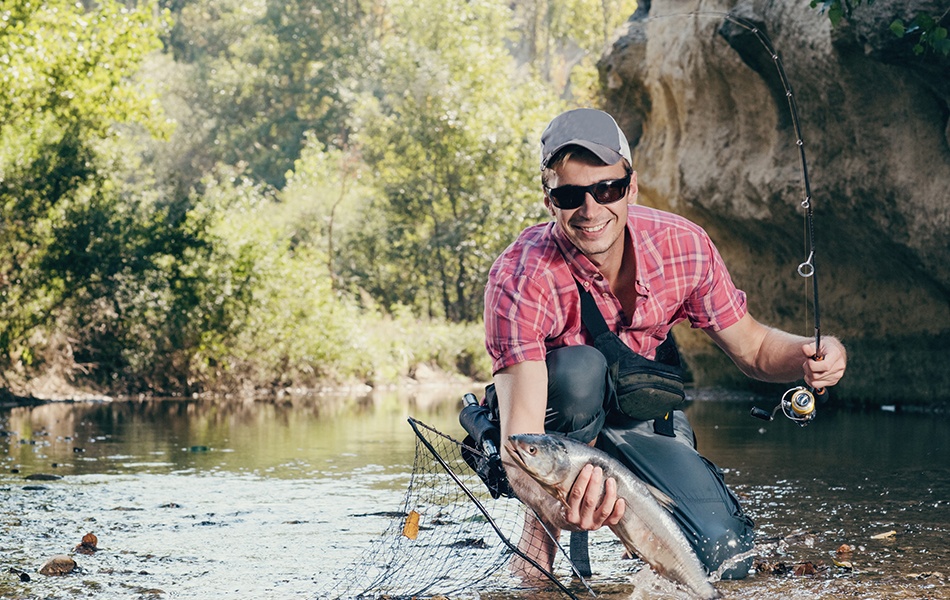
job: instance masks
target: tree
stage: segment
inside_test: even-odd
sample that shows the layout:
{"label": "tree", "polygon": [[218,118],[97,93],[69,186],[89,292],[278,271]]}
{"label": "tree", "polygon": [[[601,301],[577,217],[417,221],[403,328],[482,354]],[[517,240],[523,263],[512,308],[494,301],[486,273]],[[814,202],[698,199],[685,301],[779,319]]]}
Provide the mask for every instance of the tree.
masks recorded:
{"label": "tree", "polygon": [[524,0],[512,4],[514,18],[518,24],[518,53],[523,63],[534,68],[542,79],[552,84],[564,97],[577,99],[590,105],[596,98],[595,86],[597,81],[595,64],[607,47],[615,30],[632,15],[637,6],[636,0]]}
{"label": "tree", "polygon": [[382,196],[368,213],[362,230],[351,235],[348,247],[353,260],[350,274],[386,305],[404,304],[453,321],[473,321],[481,316],[481,290],[491,261],[529,217],[538,215],[535,142],[554,105],[545,86],[518,70],[505,46],[512,21],[510,12],[499,3],[468,2],[463,0],[414,2],[401,0],[390,3],[392,25],[379,42],[378,90],[371,96],[364,96],[354,118],[354,142],[372,170]]}
{"label": "tree", "polygon": [[80,4],[57,0],[36,3],[25,0],[2,0],[0,4],[0,60],[4,64],[0,94],[0,205],[2,212],[0,242],[0,367],[32,364],[62,322],[72,317],[71,308],[89,294],[102,297],[105,288],[143,256],[133,249],[155,238],[146,230],[155,225],[148,207],[128,206],[121,210],[120,185],[111,175],[110,153],[125,142],[120,123],[144,126],[155,136],[167,135],[166,125],[152,98],[137,85],[133,77],[147,54],[159,47],[158,33],[166,21],[151,3],[132,9],[119,2],[104,0],[88,11]]}
{"label": "tree", "polygon": [[379,12],[379,0],[271,0],[251,4],[240,0],[183,0],[175,3],[176,25],[169,37],[169,47],[176,62],[175,79],[168,96],[178,99],[176,116],[184,125],[171,145],[169,172],[182,178],[180,193],[184,194],[218,163],[230,165],[245,164],[248,175],[279,189],[301,151],[305,133],[312,130],[320,139],[338,146],[346,143],[348,107],[363,72],[367,48],[371,48]]}

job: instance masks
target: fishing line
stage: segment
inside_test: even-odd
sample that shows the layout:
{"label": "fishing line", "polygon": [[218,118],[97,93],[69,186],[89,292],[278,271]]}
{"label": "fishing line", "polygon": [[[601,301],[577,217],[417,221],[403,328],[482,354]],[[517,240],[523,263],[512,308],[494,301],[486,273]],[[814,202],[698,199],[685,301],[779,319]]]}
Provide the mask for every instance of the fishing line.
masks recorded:
{"label": "fishing line", "polygon": [[690,16],[720,18],[736,25],[752,33],[771,59],[778,75],[786,97],[798,155],[802,198],[800,204],[804,211],[806,258],[797,268],[798,275],[806,279],[811,279],[814,316],[814,332],[816,347],[816,360],[820,354],[821,343],[819,303],[813,202],[805,150],[805,144],[798,112],[796,99],[782,61],[766,33],[755,23],[729,13],[716,11],[696,11],[688,13],[674,13],[647,17],[644,21],[658,20],[668,18]]}

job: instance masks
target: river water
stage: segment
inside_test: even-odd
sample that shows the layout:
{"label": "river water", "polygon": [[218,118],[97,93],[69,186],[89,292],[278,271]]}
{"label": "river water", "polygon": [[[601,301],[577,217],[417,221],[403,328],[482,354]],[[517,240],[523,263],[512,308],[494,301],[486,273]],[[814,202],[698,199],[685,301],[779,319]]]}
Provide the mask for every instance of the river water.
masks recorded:
{"label": "river water", "polygon": [[[410,416],[459,439],[463,436],[456,420],[462,390],[443,390],[429,395],[381,394],[368,398],[313,397],[262,403],[221,403],[189,400],[95,403],[57,403],[0,410],[0,598],[316,598],[332,577],[353,571],[394,520],[400,521],[416,455],[416,437],[406,421]],[[756,522],[762,571],[743,581],[716,584],[726,598],[950,598],[950,429],[947,416],[821,407],[814,422],[803,428],[781,417],[767,423],[748,416],[752,404],[770,408],[777,399],[698,391],[688,410],[702,453],[725,470],[727,480]],[[619,557],[621,548],[608,532],[594,532],[591,543],[595,574],[588,583],[603,598],[678,597],[643,578],[653,574],[636,566],[609,566],[600,556]],[[555,589],[482,591],[479,597],[512,599],[568,597]],[[67,576],[49,577],[37,573],[48,558],[61,554],[72,555],[79,567]],[[89,556],[73,551],[87,532],[97,536],[99,551]],[[814,564],[814,573],[793,575],[795,564]],[[590,596],[576,581],[571,587],[579,598]],[[835,553],[843,543],[854,547],[850,556]],[[51,480],[25,479],[36,474],[56,476]]]}

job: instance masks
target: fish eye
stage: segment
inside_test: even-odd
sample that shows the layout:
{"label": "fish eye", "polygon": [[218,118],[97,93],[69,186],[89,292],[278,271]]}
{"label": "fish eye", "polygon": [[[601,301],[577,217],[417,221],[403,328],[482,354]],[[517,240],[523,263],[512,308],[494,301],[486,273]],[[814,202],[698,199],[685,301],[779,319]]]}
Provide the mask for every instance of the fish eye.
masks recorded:
{"label": "fish eye", "polygon": [[530,446],[528,449],[529,454],[533,455],[537,454],[537,447],[534,446]]}

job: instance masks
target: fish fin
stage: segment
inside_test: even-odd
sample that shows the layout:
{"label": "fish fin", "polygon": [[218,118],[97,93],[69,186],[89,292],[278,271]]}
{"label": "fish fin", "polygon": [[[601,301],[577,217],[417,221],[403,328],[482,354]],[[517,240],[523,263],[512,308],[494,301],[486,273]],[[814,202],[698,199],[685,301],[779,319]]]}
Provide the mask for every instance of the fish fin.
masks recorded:
{"label": "fish fin", "polygon": [[676,505],[676,502],[664,492],[653,486],[645,483],[648,490],[660,505],[667,510],[671,512]]}

